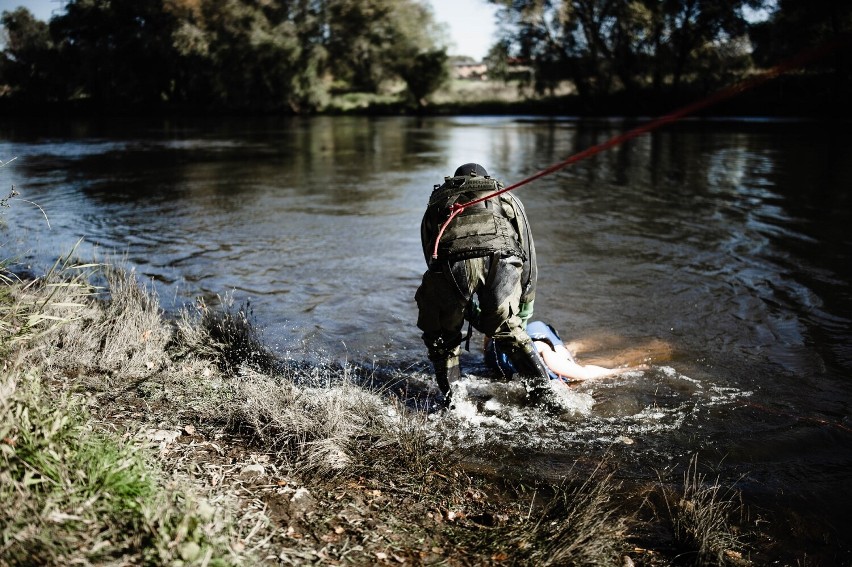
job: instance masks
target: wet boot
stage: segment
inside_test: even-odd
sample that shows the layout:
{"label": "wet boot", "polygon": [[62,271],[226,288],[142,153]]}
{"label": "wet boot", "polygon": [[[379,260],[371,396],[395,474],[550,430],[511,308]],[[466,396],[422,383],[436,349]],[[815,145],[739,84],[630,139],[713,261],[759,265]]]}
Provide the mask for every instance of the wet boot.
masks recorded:
{"label": "wet boot", "polygon": [[521,343],[498,340],[497,345],[498,350],[507,353],[510,360],[517,373],[526,377],[537,378],[544,382],[549,381],[549,375],[547,369],[538,353],[536,352],[531,340]]}
{"label": "wet boot", "polygon": [[529,401],[533,404],[542,404],[548,407],[554,403],[552,391],[550,385],[550,377],[543,361],[536,351],[532,341],[527,341],[519,344],[514,342],[508,345],[498,345],[499,348],[506,352],[518,374],[527,392]]}
{"label": "wet boot", "polygon": [[433,360],[433,364],[438,387],[443,395],[443,406],[448,409],[451,405],[451,384],[460,379],[460,369],[458,356],[449,359]]}

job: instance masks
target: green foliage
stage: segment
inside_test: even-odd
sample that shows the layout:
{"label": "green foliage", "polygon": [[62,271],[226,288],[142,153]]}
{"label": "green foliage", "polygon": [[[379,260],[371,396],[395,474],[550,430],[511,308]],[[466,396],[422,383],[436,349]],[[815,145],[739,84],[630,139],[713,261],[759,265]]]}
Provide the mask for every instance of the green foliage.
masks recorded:
{"label": "green foliage", "polygon": [[245,3],[222,0],[211,0],[202,4],[202,23],[208,57],[201,62],[206,81],[200,81],[200,91],[192,93],[194,98],[207,95],[214,104],[239,109],[275,109],[290,105],[294,95],[292,86],[297,74],[307,71],[299,67],[303,47],[296,26],[287,13],[267,13],[262,8]]}
{"label": "green foliage", "polygon": [[[201,558],[209,550],[219,557],[225,555],[222,542],[215,542],[204,530],[210,515],[179,491],[167,496],[162,492],[159,474],[148,462],[149,455],[130,444],[101,435],[92,429],[80,397],[50,392],[37,374],[4,373],[0,381],[0,540],[0,554],[7,565],[58,564],[105,562],[136,557],[139,564],[167,564],[190,553]],[[221,559],[210,564],[225,564]]]}
{"label": "green foliage", "polygon": [[447,82],[449,78],[449,73],[447,63],[447,53],[443,50],[432,51],[419,53],[408,59],[399,69],[399,74],[406,83],[410,97],[417,105],[423,105],[426,97]]}
{"label": "green foliage", "polygon": [[535,70],[532,79],[538,92],[551,90],[562,81],[569,80],[574,83],[580,96],[590,103],[598,96],[624,90],[628,92],[650,87],[657,91],[667,86],[676,92],[685,81],[693,82],[698,75],[706,88],[712,88],[728,78],[725,73],[732,63],[742,67],[747,50],[742,40],[748,31],[743,8],[762,4],[759,0],[726,0],[721,2],[706,0],[661,2],[657,0],[561,0],[553,2],[490,0],[501,6],[499,16],[503,24],[503,57],[518,57],[530,63]]}
{"label": "green foliage", "polygon": [[132,105],[157,103],[169,95],[172,72],[176,56],[170,40],[178,24],[173,15],[165,11],[162,0],[139,2],[132,0],[78,0],[68,3],[66,13],[51,20],[50,26],[57,52],[57,63],[63,67],[54,70],[62,73],[69,89],[69,95],[87,97],[97,104]]}
{"label": "green foliage", "polygon": [[410,77],[414,67],[419,64],[412,60],[435,49],[435,39],[438,34],[433,28],[431,12],[421,4],[415,2],[392,0],[328,0],[326,8],[329,15],[327,45],[332,72],[336,78],[349,85],[349,90],[358,91],[378,92],[384,83],[399,76],[401,71]]}
{"label": "green foliage", "polygon": [[[185,105],[200,109],[307,112],[327,103],[329,84],[345,85],[346,90],[379,93],[387,83],[399,80],[402,72],[416,97],[435,87],[437,46],[430,10],[415,0],[307,0],[303,2],[234,0],[70,0],[64,13],[52,19],[49,26],[36,20],[25,8],[3,13],[3,24],[9,37],[0,65],[0,95],[23,100],[86,101],[99,108],[152,108],[167,105]],[[411,76],[420,69],[428,74],[423,79]]]}
{"label": "green foliage", "polygon": [[24,8],[18,8],[11,12],[3,12],[0,22],[5,30],[6,47],[0,56],[0,84],[15,85],[18,89],[28,91],[39,100],[46,99],[51,88],[51,78],[49,74],[51,67],[50,60],[52,44],[47,24],[35,19],[29,11]]}

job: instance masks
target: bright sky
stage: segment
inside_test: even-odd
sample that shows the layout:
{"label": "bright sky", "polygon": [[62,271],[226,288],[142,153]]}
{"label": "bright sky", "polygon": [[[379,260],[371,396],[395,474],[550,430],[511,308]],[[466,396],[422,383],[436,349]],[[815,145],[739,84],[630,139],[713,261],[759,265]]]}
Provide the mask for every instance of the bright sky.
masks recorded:
{"label": "bright sky", "polygon": [[495,18],[497,7],[485,0],[429,0],[434,12],[436,21],[449,26],[448,36],[452,42],[448,50],[451,55],[467,55],[479,60],[485,57],[492,44],[495,42],[496,24]]}
{"label": "bright sky", "polygon": [[4,11],[11,11],[21,6],[27,8],[35,17],[47,21],[50,17],[51,11],[60,7],[60,3],[50,0],[0,0],[0,14]]}
{"label": "bright sky", "polygon": [[[426,0],[432,7],[437,21],[448,26],[448,37],[452,44],[448,46],[450,55],[468,55],[476,59],[484,58],[493,42],[496,29],[495,16],[497,8],[486,0]],[[54,10],[59,10],[64,3],[59,0],[0,0],[0,11],[10,11],[20,6],[24,6],[38,18],[47,21]]]}

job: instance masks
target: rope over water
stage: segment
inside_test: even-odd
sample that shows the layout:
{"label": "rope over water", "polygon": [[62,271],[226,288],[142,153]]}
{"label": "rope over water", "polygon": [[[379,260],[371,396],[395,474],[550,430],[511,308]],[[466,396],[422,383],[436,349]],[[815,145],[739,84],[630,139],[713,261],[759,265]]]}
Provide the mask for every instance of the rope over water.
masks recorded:
{"label": "rope over water", "polygon": [[680,108],[670,113],[611,138],[602,143],[590,147],[503,189],[465,203],[454,203],[451,207],[451,214],[441,226],[436,237],[432,255],[433,260],[437,259],[440,240],[446,228],[453,219],[466,208],[513,190],[582,160],[619,145],[627,141],[698,112],[704,109],[754,88],[792,70],[824,57],[843,46],[852,44],[852,35],[846,34],[833,41],[812,49],[804,51],[795,57],[783,62],[760,74],[729,86],[703,99]]}

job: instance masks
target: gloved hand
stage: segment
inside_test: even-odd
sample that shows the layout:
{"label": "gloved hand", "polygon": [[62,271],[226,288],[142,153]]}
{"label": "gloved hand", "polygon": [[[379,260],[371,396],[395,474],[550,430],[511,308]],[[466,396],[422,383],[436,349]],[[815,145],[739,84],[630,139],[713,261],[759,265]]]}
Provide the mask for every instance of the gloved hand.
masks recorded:
{"label": "gloved hand", "polygon": [[525,329],[529,321],[533,314],[534,300],[529,302],[520,304],[518,316],[521,318],[522,324],[522,328]]}
{"label": "gloved hand", "polygon": [[465,319],[471,323],[473,327],[478,329],[481,316],[481,309],[477,300],[476,297],[472,297],[465,309]]}

